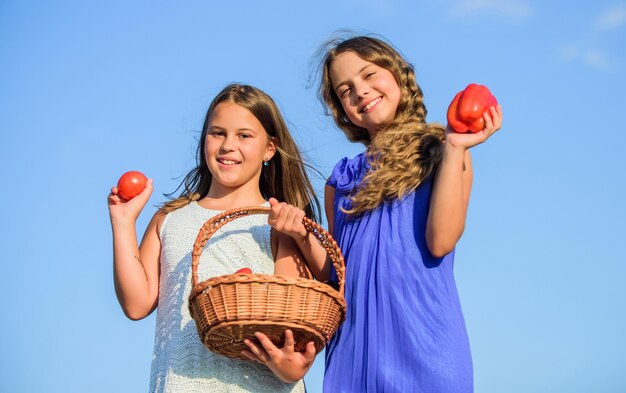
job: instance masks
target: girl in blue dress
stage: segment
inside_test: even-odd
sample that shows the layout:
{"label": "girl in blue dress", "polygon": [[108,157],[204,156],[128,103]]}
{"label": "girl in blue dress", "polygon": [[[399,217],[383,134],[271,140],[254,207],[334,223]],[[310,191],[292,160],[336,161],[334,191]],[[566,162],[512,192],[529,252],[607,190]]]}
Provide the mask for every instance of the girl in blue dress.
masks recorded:
{"label": "girl in blue dress", "polygon": [[[472,170],[469,148],[482,143],[501,127],[502,115],[500,107],[491,107],[484,115],[485,129],[473,134],[458,134],[437,124],[426,123],[426,109],[412,68],[392,46],[381,40],[369,37],[356,37],[330,44],[322,63],[320,95],[338,125],[350,141],[364,143],[366,151],[353,158],[344,158],[334,168],[325,189],[325,203],[330,232],[341,247],[346,263],[345,295],[348,307],[346,319],[326,348],[325,392],[399,392],[465,393],[473,391],[472,361],[466,329],[453,274],[454,249],[464,230],[472,180]],[[318,279],[335,278],[317,242],[301,226],[302,210],[272,201],[270,224],[294,238],[308,261],[317,263]]]}

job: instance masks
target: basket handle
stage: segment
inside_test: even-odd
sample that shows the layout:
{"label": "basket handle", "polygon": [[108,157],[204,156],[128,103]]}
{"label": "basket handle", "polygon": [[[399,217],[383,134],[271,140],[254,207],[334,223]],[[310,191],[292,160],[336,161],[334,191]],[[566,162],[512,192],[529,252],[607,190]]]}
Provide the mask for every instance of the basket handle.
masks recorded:
{"label": "basket handle", "polygon": [[[207,242],[214,233],[224,225],[238,218],[250,215],[259,214],[268,214],[272,210],[268,207],[264,207],[256,206],[254,207],[246,207],[229,210],[219,214],[206,221],[201,228],[199,232],[193,247],[192,258],[192,288],[198,284],[198,276],[197,271],[201,254],[203,249]],[[336,242],[328,232],[318,224],[304,216],[303,224],[308,232],[314,235],[317,240],[325,249],[336,271],[339,282],[339,293],[344,297],[345,273],[345,263],[339,247]]]}

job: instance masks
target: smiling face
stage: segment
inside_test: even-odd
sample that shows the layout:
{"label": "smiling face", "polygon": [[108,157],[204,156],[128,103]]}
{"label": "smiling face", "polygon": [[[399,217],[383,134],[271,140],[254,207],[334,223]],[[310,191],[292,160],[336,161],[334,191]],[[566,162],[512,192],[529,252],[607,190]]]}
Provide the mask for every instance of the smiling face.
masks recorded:
{"label": "smiling face", "polygon": [[206,163],[212,176],[211,187],[211,192],[237,191],[248,192],[253,192],[260,195],[259,183],[263,162],[272,158],[275,152],[275,144],[257,118],[247,109],[232,102],[222,102],[215,107],[211,115],[204,145]]}
{"label": "smiling face", "polygon": [[347,116],[351,122],[360,127],[367,129],[372,139],[375,133],[394,119],[402,95],[401,90],[392,73],[386,69],[363,59],[353,52],[347,51],[337,55],[330,65],[329,73],[333,88]]}

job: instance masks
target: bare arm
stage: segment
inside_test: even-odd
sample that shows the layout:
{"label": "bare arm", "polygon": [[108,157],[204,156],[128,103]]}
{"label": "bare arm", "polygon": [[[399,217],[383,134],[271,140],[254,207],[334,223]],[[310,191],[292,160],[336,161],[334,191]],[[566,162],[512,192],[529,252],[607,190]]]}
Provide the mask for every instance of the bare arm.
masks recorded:
{"label": "bare arm", "polygon": [[485,129],[475,134],[460,134],[448,131],[443,157],[435,176],[426,231],[426,241],[431,254],[436,257],[441,257],[452,251],[464,231],[473,177],[469,148],[477,145],[485,141],[502,126],[502,115],[500,105],[496,108],[492,107],[484,116],[485,120]]}
{"label": "bare arm", "polygon": [[308,278],[312,279],[311,273],[298,246],[296,244],[293,238],[286,234],[277,231],[272,228],[272,245],[275,250],[275,274],[286,275],[292,277]]}
{"label": "bare arm", "polygon": [[445,144],[443,159],[435,176],[426,231],[426,239],[431,254],[436,257],[441,257],[452,251],[464,231],[466,217],[472,181],[472,171],[469,150],[458,150]]}
{"label": "bare arm", "polygon": [[108,198],[110,217],[113,235],[114,277],[115,290],[119,302],[126,316],[131,319],[136,320],[144,318],[156,308],[158,297],[160,242],[158,231],[165,215],[157,211],[145,231],[141,246],[138,246],[136,231],[136,220],[140,212],[145,205],[152,191],[152,183],[150,179],[143,192],[129,201],[125,201],[117,195],[117,190],[114,186]]}
{"label": "bare arm", "polygon": [[334,237],[334,205],[335,193],[336,191],[334,187],[327,185],[325,187],[325,200],[324,198],[325,211],[328,224],[328,232]]}

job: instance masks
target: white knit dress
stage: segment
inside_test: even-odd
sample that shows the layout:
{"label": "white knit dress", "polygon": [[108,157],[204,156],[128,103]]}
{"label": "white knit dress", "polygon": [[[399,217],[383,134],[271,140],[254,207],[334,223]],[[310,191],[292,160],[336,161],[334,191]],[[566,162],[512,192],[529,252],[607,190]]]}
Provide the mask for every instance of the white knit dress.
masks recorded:
{"label": "white knit dress", "polygon": [[[222,212],[204,208],[193,202],[187,206],[170,213],[165,217],[160,234],[162,246],[160,262],[161,266],[155,340],[151,374],[150,392],[168,393],[211,392],[305,392],[303,380],[293,384],[282,383],[266,366],[250,361],[231,359],[208,350],[200,341],[195,324],[188,311],[188,299],[191,288],[191,252],[200,228],[208,219]],[[202,281],[210,277],[233,273],[240,268],[249,267],[254,273],[273,274],[274,266],[270,243],[270,229],[266,215],[252,215],[236,219],[222,227],[209,239],[201,257],[198,270],[198,280]]]}

